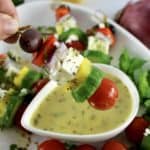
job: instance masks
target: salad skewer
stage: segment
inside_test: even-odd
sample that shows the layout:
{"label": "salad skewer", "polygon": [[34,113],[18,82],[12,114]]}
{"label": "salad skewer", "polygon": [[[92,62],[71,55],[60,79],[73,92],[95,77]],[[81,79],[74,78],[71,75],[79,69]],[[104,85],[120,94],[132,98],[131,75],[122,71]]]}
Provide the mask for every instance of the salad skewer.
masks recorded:
{"label": "salad skewer", "polygon": [[[40,67],[45,67],[48,69],[50,76],[48,77],[55,80],[59,83],[64,83],[69,81],[71,86],[70,87],[72,94],[76,101],[82,102],[91,97],[99,86],[100,85],[104,75],[102,71],[92,66],[90,61],[80,54],[80,51],[83,51],[88,46],[87,43],[89,43],[87,34],[81,30],[77,27],[77,23],[73,16],[71,16],[70,9],[65,6],[61,6],[56,9],[56,19],[57,21],[56,26],[56,30],[57,34],[51,34],[44,42],[39,32],[30,26],[25,26],[27,27],[20,28],[21,34],[19,41],[20,45],[22,49],[29,53],[33,53],[33,64],[34,64]],[[35,89],[32,91],[36,93],[40,89],[36,89],[32,86],[38,81],[42,81],[44,86],[48,81],[41,73],[28,68],[29,67],[25,67],[18,71],[13,73],[13,81],[14,91],[15,95],[19,95],[15,92],[23,93],[27,95],[31,88]],[[17,102],[12,109],[15,110],[12,117],[13,118],[16,111],[24,100],[24,94],[21,99],[19,105]],[[111,87],[117,94],[117,88],[113,85],[116,83],[112,83]],[[96,102],[91,99],[90,104],[95,106]],[[103,84],[113,82],[105,79]],[[18,98],[16,96],[13,101],[19,102]],[[115,99],[119,96],[114,94],[113,99]],[[106,97],[108,100],[109,96],[109,90]],[[10,112],[6,106],[6,113]],[[8,120],[8,115],[3,114],[5,118],[6,115]],[[1,59],[2,63],[4,58],[3,59],[2,54]],[[99,88],[97,92],[99,94]],[[85,91],[85,94],[81,94]],[[5,120],[1,122],[6,122]],[[114,105],[115,101],[114,102],[112,105]],[[9,126],[11,125],[12,121],[11,122]]]}

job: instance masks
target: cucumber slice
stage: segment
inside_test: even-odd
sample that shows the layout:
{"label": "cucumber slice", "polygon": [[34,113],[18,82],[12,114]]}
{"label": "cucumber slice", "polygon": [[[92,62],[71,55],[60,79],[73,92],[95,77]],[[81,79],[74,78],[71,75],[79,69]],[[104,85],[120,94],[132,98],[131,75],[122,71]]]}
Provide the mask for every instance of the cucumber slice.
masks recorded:
{"label": "cucumber slice", "polygon": [[87,36],[81,29],[77,28],[73,28],[69,29],[69,30],[64,32],[59,36],[59,40],[63,42],[64,42],[68,39],[70,35],[78,35],[76,36],[80,39],[78,40],[82,42],[86,45],[87,45],[87,40],[88,42]]}
{"label": "cucumber slice", "polygon": [[131,59],[129,54],[127,50],[125,49],[121,55],[119,59],[119,65],[120,69],[126,73],[128,73],[129,68],[131,63]]}
{"label": "cucumber slice", "polygon": [[97,68],[93,66],[90,73],[85,81],[76,88],[72,89],[72,96],[74,97],[75,101],[79,102],[83,102],[89,98],[91,96],[92,96],[100,84],[102,79],[104,75],[104,73],[100,70]]}
{"label": "cucumber slice", "polygon": [[100,51],[96,50],[87,50],[82,53],[84,57],[88,58],[88,59],[94,63],[98,63],[109,64],[111,63],[112,57],[108,55],[107,55],[104,53]]}
{"label": "cucumber slice", "polygon": [[22,88],[30,89],[33,85],[35,83],[41,78],[42,78],[42,74],[33,70],[30,70],[25,77],[22,82],[21,87]]}
{"label": "cucumber slice", "polygon": [[0,126],[2,129],[5,128],[11,127],[11,125],[12,125],[15,114],[19,107],[22,103],[24,99],[23,98],[22,96],[19,96],[20,91],[19,93],[19,91],[15,91],[12,95],[10,95],[6,110],[6,111],[3,116],[2,118],[1,116]]}
{"label": "cucumber slice", "polygon": [[145,62],[146,61],[139,58],[132,58],[130,62],[129,71],[128,69],[128,74],[132,77],[134,73],[134,69],[135,70],[142,67]]}
{"label": "cucumber slice", "polygon": [[144,136],[144,137],[141,144],[140,150],[150,150],[150,135],[146,136]]}
{"label": "cucumber slice", "polygon": [[148,79],[148,71],[142,71],[142,69],[140,73],[139,73],[138,88],[142,98],[147,99],[149,99],[150,97],[150,87]]}

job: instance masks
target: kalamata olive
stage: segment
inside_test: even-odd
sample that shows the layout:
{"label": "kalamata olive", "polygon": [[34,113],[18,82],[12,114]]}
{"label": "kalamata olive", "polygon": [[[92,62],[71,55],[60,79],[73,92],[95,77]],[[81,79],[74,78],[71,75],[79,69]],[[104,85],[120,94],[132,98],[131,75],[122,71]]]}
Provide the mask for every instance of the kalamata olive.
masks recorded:
{"label": "kalamata olive", "polygon": [[23,32],[20,38],[19,42],[22,49],[27,52],[32,53],[38,51],[42,45],[43,42],[41,34],[36,30],[36,29],[33,28],[29,29]]}

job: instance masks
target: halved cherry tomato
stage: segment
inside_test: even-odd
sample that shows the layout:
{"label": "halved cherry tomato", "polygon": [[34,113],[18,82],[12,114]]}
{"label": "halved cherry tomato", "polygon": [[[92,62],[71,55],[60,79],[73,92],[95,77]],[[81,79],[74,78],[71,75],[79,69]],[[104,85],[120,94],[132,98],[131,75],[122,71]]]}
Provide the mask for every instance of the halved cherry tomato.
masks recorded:
{"label": "halved cherry tomato", "polygon": [[57,21],[64,16],[68,14],[70,14],[70,8],[64,5],[62,5],[58,7],[55,12],[56,13],[55,16],[56,14],[56,19]]}
{"label": "halved cherry tomato", "polygon": [[111,40],[111,45],[114,45],[116,40],[114,35],[110,28],[106,27],[102,28],[98,28],[97,31],[97,32],[101,32],[102,33],[106,36]]}
{"label": "halved cherry tomato", "polygon": [[118,90],[115,83],[111,80],[106,78],[104,78],[101,83],[99,87],[96,91],[90,98],[88,101],[89,101],[90,105],[91,105],[96,108],[102,110],[106,110],[112,108],[115,104],[117,100],[118,96]]}
{"label": "halved cherry tomato", "polygon": [[116,140],[112,140],[108,141],[103,145],[102,150],[127,150],[127,147],[123,144]]}
{"label": "halved cherry tomato", "polygon": [[69,43],[66,43],[67,47],[70,48],[71,47],[75,49],[80,51],[84,51],[85,50],[85,46],[82,42],[78,41],[73,41]]}
{"label": "halved cherry tomato", "polygon": [[141,142],[144,135],[144,132],[146,128],[150,125],[150,123],[147,121],[142,117],[136,117],[132,122],[127,128],[125,131],[127,139],[131,142],[135,143],[139,143]]}
{"label": "halved cherry tomato", "polygon": [[88,144],[84,144],[79,146],[74,150],[95,150],[97,149],[93,146]]}
{"label": "halved cherry tomato", "polygon": [[53,54],[56,48],[54,44],[56,41],[56,40],[55,36],[52,35],[48,37],[44,43],[41,49],[35,54],[34,55],[33,62],[32,60],[33,64],[34,64],[41,67],[42,66],[43,66],[49,61]]}
{"label": "halved cherry tomato", "polygon": [[38,150],[66,150],[65,145],[61,142],[57,140],[53,139],[45,141],[38,146]]}
{"label": "halved cherry tomato", "polygon": [[48,84],[49,79],[45,78],[43,79],[41,79],[38,81],[33,85],[33,89],[32,89],[35,94],[39,92],[46,84],[47,82]]}

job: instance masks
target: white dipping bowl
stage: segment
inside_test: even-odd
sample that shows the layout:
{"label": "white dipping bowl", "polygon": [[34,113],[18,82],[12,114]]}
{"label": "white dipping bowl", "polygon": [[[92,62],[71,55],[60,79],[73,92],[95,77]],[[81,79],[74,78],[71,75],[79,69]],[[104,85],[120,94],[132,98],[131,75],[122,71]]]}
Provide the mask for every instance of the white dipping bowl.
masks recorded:
{"label": "white dipping bowl", "polygon": [[129,125],[136,115],[138,111],[139,105],[139,96],[136,88],[132,81],[130,80],[128,76],[118,69],[114,67],[109,65],[99,64],[93,64],[96,66],[106,73],[111,74],[121,80],[128,89],[131,95],[132,99],[132,110],[129,116],[128,117],[122,124],[115,128],[109,131],[102,133],[83,135],[68,134],[49,131],[45,131],[41,129],[39,129],[35,127],[31,124],[31,119],[34,113],[42,102],[48,95],[55,86],[57,85],[55,81],[50,81],[36,96],[28,107],[23,115],[21,122],[24,128],[38,135],[64,140],[67,140],[77,142],[92,142],[103,141],[111,138],[119,134],[120,133]]}

